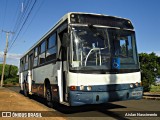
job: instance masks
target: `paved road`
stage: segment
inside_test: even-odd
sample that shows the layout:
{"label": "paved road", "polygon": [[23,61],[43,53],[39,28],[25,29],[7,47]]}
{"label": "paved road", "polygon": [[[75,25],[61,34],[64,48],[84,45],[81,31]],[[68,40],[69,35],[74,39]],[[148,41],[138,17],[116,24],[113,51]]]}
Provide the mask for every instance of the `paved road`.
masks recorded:
{"label": "paved road", "polygon": [[[68,107],[63,105],[59,105],[53,108],[53,111],[57,111],[58,113],[64,117],[71,119],[75,119],[76,116],[76,119],[82,119],[79,117],[87,117],[84,119],[126,119],[124,120],[133,119],[139,119],[137,120],[146,119],[152,119],[156,120],[160,119],[160,100],[149,100],[143,99],[141,100],[136,100],[126,101],[114,102],[103,105],[91,105],[75,107]],[[40,103],[40,105],[44,106],[44,104],[43,100],[32,97],[32,101]],[[9,89],[18,93],[19,93],[19,88],[15,87],[10,87]],[[140,115],[144,115],[146,116],[151,115],[152,117],[136,117],[137,115],[142,116]],[[159,115],[159,117],[153,117],[155,115]],[[130,115],[133,117],[125,117],[128,116]],[[28,97],[27,99],[29,99]]]}

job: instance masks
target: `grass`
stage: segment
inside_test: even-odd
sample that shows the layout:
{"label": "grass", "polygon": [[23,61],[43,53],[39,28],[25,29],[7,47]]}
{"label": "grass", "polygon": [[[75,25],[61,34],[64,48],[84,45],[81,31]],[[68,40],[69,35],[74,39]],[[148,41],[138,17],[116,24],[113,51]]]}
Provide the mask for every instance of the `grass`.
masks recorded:
{"label": "grass", "polygon": [[152,85],[150,91],[151,92],[159,92],[160,94],[160,85],[154,86],[156,85]]}
{"label": "grass", "polygon": [[13,77],[15,78],[8,78],[4,80],[4,85],[17,85],[19,82],[19,78],[17,77]]}

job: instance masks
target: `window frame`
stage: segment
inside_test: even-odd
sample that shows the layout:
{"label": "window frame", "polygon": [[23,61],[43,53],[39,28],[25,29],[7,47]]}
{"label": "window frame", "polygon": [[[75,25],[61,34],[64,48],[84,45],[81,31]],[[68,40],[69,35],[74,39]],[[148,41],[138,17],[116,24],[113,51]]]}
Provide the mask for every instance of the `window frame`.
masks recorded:
{"label": "window frame", "polygon": [[[47,44],[46,49],[46,57],[45,55],[46,59],[46,62],[54,61],[56,59],[57,49],[57,32],[54,32],[48,37],[47,42],[46,46]],[[49,44],[49,41],[53,39],[49,39],[53,36],[54,36],[54,43],[51,47]],[[47,55],[47,52],[50,50],[53,49],[55,50],[53,54],[49,55]],[[47,57],[49,57],[50,56],[53,55],[51,59]],[[50,47],[49,48],[49,46],[50,46]]]}
{"label": "window frame", "polygon": [[[33,60],[33,68],[38,66],[38,62],[39,56],[38,47],[37,45],[34,49],[34,53],[33,57],[34,55]],[[35,63],[36,60],[36,65]]]}
{"label": "window frame", "polygon": [[[46,64],[45,63],[46,61],[46,39],[45,39],[39,44],[38,49],[39,53],[38,51],[39,54],[38,55],[39,60],[38,58],[38,65]],[[45,47],[44,51],[40,51],[43,49],[40,47],[43,47],[42,44],[45,44],[44,47]],[[42,55],[44,54],[44,58],[42,58],[43,59],[45,60],[41,62],[41,56]]]}

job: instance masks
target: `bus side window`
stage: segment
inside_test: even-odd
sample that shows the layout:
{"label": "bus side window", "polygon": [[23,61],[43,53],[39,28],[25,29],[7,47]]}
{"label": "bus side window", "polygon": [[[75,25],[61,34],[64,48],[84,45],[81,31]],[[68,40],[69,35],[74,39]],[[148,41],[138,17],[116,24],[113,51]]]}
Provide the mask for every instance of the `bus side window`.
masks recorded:
{"label": "bus side window", "polygon": [[24,64],[24,62],[22,58],[20,65],[20,72],[23,72]]}
{"label": "bus side window", "polygon": [[23,69],[28,70],[28,55],[26,55],[25,60],[25,68]]}
{"label": "bus side window", "polygon": [[38,48],[37,46],[34,50],[34,61],[33,65],[35,68],[38,64]]}
{"label": "bus side window", "polygon": [[47,41],[47,46],[46,57],[46,61],[49,61],[57,59],[56,58],[56,50],[57,52],[56,43],[56,33],[53,33],[55,34],[51,35]]}
{"label": "bus side window", "polygon": [[39,64],[41,64],[45,63],[45,53],[46,45],[46,41],[43,41],[40,46],[40,48],[39,46],[40,50],[39,53],[40,51],[39,58]]}

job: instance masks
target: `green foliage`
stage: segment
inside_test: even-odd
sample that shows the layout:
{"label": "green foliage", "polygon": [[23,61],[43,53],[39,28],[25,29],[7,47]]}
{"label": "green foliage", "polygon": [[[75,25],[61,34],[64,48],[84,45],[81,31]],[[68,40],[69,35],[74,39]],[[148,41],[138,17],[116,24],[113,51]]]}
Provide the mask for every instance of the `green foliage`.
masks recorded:
{"label": "green foliage", "polygon": [[[5,67],[4,78],[4,84],[13,84],[13,85],[17,84],[19,80],[17,76],[18,71],[18,67],[13,65],[7,65],[6,63]],[[3,64],[0,64],[0,77],[1,79],[2,72]]]}
{"label": "green foliage", "polygon": [[16,78],[9,78],[5,79],[4,84],[7,84],[12,85],[10,84],[15,85],[19,82],[19,77],[14,77]]}
{"label": "green foliage", "polygon": [[158,92],[159,94],[160,90],[160,85],[154,86],[155,85],[151,85],[150,93],[151,92]]}
{"label": "green foliage", "polygon": [[151,85],[155,83],[155,80],[158,75],[160,75],[160,57],[156,56],[156,54],[154,53],[149,54],[145,53],[141,53],[140,55],[139,53],[139,57],[141,72],[142,82],[143,88],[144,86],[144,91],[150,91],[151,87]]}
{"label": "green foliage", "polygon": [[[5,79],[9,78],[16,77],[18,72],[18,67],[13,65],[7,65],[6,63],[5,68],[4,77]],[[0,64],[0,77],[2,73],[3,64]]]}

